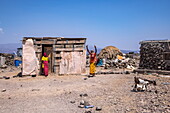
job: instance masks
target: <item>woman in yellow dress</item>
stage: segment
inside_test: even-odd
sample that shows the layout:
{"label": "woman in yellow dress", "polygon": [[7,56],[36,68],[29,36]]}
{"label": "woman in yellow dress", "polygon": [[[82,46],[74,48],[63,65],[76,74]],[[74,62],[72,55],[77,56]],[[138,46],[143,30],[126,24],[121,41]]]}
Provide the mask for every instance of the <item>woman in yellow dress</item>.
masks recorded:
{"label": "woman in yellow dress", "polygon": [[48,74],[48,57],[46,53],[44,53],[44,56],[42,58],[42,66],[44,74],[47,78]]}
{"label": "woman in yellow dress", "polygon": [[90,55],[90,75],[95,76],[96,66],[96,61],[97,49],[95,45],[94,47],[95,49],[95,53],[93,50],[89,51],[88,46],[87,47],[86,45],[87,51]]}

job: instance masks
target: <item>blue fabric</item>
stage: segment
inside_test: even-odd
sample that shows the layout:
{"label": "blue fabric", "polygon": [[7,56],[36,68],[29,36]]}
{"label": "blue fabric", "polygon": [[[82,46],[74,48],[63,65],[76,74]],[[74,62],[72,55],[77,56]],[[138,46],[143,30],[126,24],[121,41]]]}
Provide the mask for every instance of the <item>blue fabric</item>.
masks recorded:
{"label": "blue fabric", "polygon": [[97,64],[97,66],[102,66],[103,64],[103,62],[101,58]]}

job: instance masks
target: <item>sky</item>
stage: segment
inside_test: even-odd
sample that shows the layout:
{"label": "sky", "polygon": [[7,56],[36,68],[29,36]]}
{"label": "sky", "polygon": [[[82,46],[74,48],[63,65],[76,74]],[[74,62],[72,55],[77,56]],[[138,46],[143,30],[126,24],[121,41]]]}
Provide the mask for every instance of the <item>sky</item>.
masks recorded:
{"label": "sky", "polygon": [[139,42],[145,40],[153,40],[170,39],[170,0],[0,0],[0,44],[13,43],[21,43],[22,37],[32,37],[30,36],[39,37],[52,36],[57,37],[59,36],[69,38],[87,38],[87,45],[95,45],[98,47],[103,48],[110,45],[115,46],[120,49],[129,50],[139,50]]}

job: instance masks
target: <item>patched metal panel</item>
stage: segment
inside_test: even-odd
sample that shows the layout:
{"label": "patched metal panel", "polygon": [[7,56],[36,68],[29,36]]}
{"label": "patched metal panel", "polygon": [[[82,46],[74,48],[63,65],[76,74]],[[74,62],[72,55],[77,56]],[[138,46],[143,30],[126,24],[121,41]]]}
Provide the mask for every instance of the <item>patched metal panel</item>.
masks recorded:
{"label": "patched metal panel", "polygon": [[60,69],[59,74],[82,74],[86,72],[86,51],[82,51],[84,52],[61,52],[61,59],[62,57],[60,64]]}

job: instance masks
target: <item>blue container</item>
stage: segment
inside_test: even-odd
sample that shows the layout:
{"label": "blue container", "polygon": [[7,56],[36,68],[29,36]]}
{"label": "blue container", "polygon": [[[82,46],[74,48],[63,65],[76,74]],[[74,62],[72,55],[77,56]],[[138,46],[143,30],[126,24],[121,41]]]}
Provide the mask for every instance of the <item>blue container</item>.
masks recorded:
{"label": "blue container", "polygon": [[15,60],[14,63],[16,67],[19,66],[20,62],[19,60]]}
{"label": "blue container", "polygon": [[22,64],[22,61],[19,61],[19,64]]}

